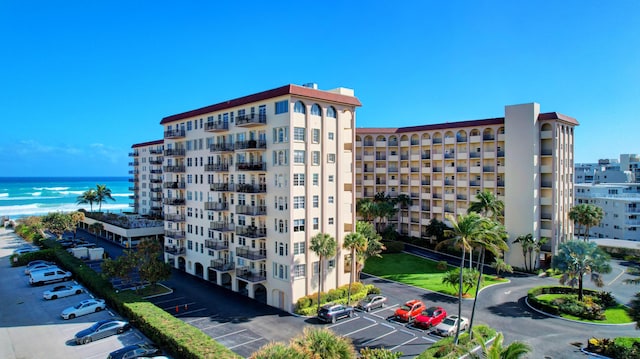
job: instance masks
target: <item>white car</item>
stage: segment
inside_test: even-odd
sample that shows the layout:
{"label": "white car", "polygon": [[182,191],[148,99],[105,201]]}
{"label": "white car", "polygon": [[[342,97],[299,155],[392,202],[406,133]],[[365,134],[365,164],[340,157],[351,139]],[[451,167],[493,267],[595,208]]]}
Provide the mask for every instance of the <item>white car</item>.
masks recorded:
{"label": "white car", "polygon": [[62,311],[61,316],[64,319],[73,319],[77,317],[89,314],[103,310],[106,308],[105,301],[101,299],[87,299],[82,301],[76,305],[72,307],[68,307]]}
{"label": "white car", "polygon": [[47,300],[53,300],[59,298],[80,294],[84,292],[84,288],[79,285],[62,285],[54,287],[50,290],[48,290],[43,293],[43,298]]}
{"label": "white car", "polygon": [[49,269],[59,269],[56,264],[43,263],[39,263],[41,264],[36,264],[26,268],[25,270],[25,274],[28,275],[32,273],[40,270]]}
{"label": "white car", "polygon": [[35,260],[28,263],[25,268],[25,274],[29,274],[31,268],[37,265],[43,264],[52,265],[56,265],[56,263],[44,260]]}
{"label": "white car", "polygon": [[446,318],[439,324],[435,327],[434,332],[439,335],[444,336],[450,336],[455,334],[455,333],[460,322],[460,330],[462,331],[468,329],[469,323],[468,319],[462,316],[459,320],[457,315],[451,315]]}

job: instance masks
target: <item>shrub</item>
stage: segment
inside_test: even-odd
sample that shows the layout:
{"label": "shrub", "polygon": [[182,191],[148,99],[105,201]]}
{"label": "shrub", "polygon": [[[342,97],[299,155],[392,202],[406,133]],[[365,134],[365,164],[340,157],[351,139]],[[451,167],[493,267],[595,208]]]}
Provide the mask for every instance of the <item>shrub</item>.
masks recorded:
{"label": "shrub", "polygon": [[382,253],[400,253],[405,250],[404,249],[404,242],[398,241],[383,241],[383,245],[384,244],[386,248]]}
{"label": "shrub", "polygon": [[[296,303],[295,313],[301,315],[308,316],[312,316],[316,314],[318,304],[317,299],[318,293],[314,293],[303,297],[299,298]],[[321,293],[320,295],[321,299],[320,304],[335,303],[347,304],[348,294],[348,284],[329,291],[329,293]],[[379,292],[381,291],[372,285],[364,285],[360,282],[354,282],[352,285],[350,298],[352,302],[356,302],[362,299],[373,290]]]}
{"label": "shrub", "polygon": [[448,262],[444,260],[442,260],[437,263],[437,269],[443,271],[447,271],[448,269]]}

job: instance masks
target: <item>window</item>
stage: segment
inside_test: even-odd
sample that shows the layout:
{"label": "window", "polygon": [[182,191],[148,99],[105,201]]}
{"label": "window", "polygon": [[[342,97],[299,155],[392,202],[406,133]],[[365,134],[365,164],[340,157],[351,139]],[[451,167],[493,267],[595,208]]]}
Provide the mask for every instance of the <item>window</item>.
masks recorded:
{"label": "window", "polygon": [[313,208],[318,208],[319,206],[319,197],[318,195],[314,195],[312,199],[313,203]]}
{"label": "window", "polygon": [[313,274],[315,275],[319,274],[319,261],[316,261],[312,263],[313,267]]}
{"label": "window", "polygon": [[305,184],[305,174],[303,173],[295,173],[293,176],[293,185],[296,186],[304,186]]}
{"label": "window", "polygon": [[329,175],[328,178],[328,182],[334,182],[334,175]]}
{"label": "window", "polygon": [[313,228],[314,230],[318,230],[319,228],[319,219],[318,217],[314,217],[312,220]]}
{"label": "window", "polygon": [[319,165],[320,163],[320,152],[318,151],[313,151],[312,154],[312,165]]}
{"label": "window", "polygon": [[298,264],[294,266],[293,278],[305,277],[306,265],[304,264]]}
{"label": "window", "polygon": [[294,222],[293,231],[296,232],[304,232],[305,230],[305,219],[295,219]]}
{"label": "window", "polygon": [[321,109],[319,105],[317,104],[313,104],[313,106],[311,108],[311,115],[321,116]]}
{"label": "window", "polygon": [[273,129],[273,142],[276,143],[284,143],[288,142],[288,127],[284,126],[286,127],[278,127]]}
{"label": "window", "polygon": [[192,126],[192,121],[187,121],[187,131],[191,131],[193,129]]}
{"label": "window", "polygon": [[328,163],[335,163],[335,159],[336,155],[332,153],[330,153],[327,155],[327,159]]}
{"label": "window", "polygon": [[329,225],[333,225],[334,223],[334,219],[335,218],[332,217],[328,218],[328,223]]}
{"label": "window", "polygon": [[315,129],[312,129],[312,142],[315,143],[319,143],[320,141],[320,131],[321,130],[313,128]]}
{"label": "window", "polygon": [[304,142],[305,140],[305,128],[301,127],[294,127],[294,141],[300,141]]}
{"label": "window", "polygon": [[282,264],[279,264],[274,262],[273,265],[273,277],[285,280],[288,279],[288,267]]}
{"label": "window", "polygon": [[314,186],[318,186],[319,184],[319,174],[315,173],[313,174],[312,175],[312,181]]}
{"label": "window", "polygon": [[294,106],[294,112],[296,113],[300,113],[304,114],[306,113],[306,109],[304,104],[300,101],[297,101]]}
{"label": "window", "polygon": [[328,268],[333,269],[331,268],[335,268],[336,264],[336,263],[335,259],[332,259],[328,261]]}
{"label": "window", "polygon": [[334,202],[334,196],[329,196],[328,198],[328,202],[329,204],[333,204]]}
{"label": "window", "polygon": [[275,103],[275,114],[280,114],[289,112],[288,111],[288,100],[282,100],[284,101],[279,101]]}
{"label": "window", "polygon": [[296,209],[304,209],[305,207],[305,197],[303,196],[294,196],[293,199],[293,208]]}
{"label": "window", "polygon": [[305,151],[303,150],[294,150],[294,163],[297,164],[304,164],[305,162]]}
{"label": "window", "polygon": [[328,135],[328,139],[330,140],[334,140],[334,134],[333,132],[329,132]]}
{"label": "window", "polygon": [[331,106],[327,108],[327,117],[334,118],[336,118],[336,111],[334,107],[332,106]]}
{"label": "window", "polygon": [[293,244],[294,248],[294,255],[303,254],[305,253],[305,242],[296,242]]}

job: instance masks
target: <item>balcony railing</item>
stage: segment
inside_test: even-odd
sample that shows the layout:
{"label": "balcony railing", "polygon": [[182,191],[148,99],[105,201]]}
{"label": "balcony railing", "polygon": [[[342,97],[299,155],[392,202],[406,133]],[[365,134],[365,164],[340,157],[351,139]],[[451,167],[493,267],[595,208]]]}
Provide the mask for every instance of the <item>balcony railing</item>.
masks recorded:
{"label": "balcony railing", "polygon": [[169,230],[165,230],[165,237],[169,237],[175,239],[183,239],[187,236],[186,235],[185,231]]}
{"label": "balcony railing", "polygon": [[164,132],[164,138],[177,138],[184,137],[186,134],[184,129],[172,129],[174,130],[169,130]]}
{"label": "balcony railing", "polygon": [[174,149],[168,149],[164,150],[164,156],[185,156],[186,152],[187,151],[183,148],[178,148]]}
{"label": "balcony railing", "polygon": [[186,171],[186,167],[183,165],[174,165],[172,166],[165,166],[163,167],[163,171],[166,173],[182,173]]}
{"label": "balcony railing", "polygon": [[493,166],[483,166],[483,172],[495,172],[495,167]]}
{"label": "balcony railing", "polygon": [[266,206],[256,206],[240,205],[236,205],[235,209],[237,214],[240,214],[254,216],[262,216],[266,215]]}
{"label": "balcony railing", "polygon": [[229,165],[226,163],[218,163],[216,164],[209,164],[205,165],[205,171],[209,171],[207,172],[214,171],[225,172],[229,170]]}
{"label": "balcony railing", "polygon": [[257,114],[253,113],[255,114],[241,115],[236,117],[236,126],[257,126],[266,124],[267,120],[266,114]]}
{"label": "balcony railing", "polygon": [[266,163],[264,162],[240,162],[236,163],[236,170],[243,171],[265,171],[266,169]]}
{"label": "balcony railing", "polygon": [[139,156],[139,152],[137,151],[133,151],[135,152],[131,152],[127,155],[131,157],[135,157]]}
{"label": "balcony railing", "polygon": [[483,140],[495,140],[495,136],[493,135],[489,135],[485,134],[484,136],[483,134]]}
{"label": "balcony railing", "polygon": [[220,211],[225,211],[229,210],[229,203],[227,202],[205,202],[205,210]]}
{"label": "balcony railing", "polygon": [[205,124],[205,130],[207,131],[216,132],[221,131],[225,131],[229,129],[229,125],[228,122],[218,121],[210,121],[206,123]]}
{"label": "balcony railing", "polygon": [[174,246],[169,245],[167,246],[165,246],[165,252],[174,255],[181,255],[186,253],[186,248],[183,246],[178,246],[172,245]]}
{"label": "balcony railing", "polygon": [[210,145],[210,151],[213,152],[227,152],[235,150],[233,144],[229,143],[220,143],[218,144],[214,144]]}
{"label": "balcony railing", "polygon": [[229,241],[217,240],[205,240],[205,247],[210,249],[217,250],[228,250],[229,248]]}
{"label": "balcony railing", "polygon": [[128,165],[131,166],[139,166],[139,162],[137,161],[132,161],[134,162],[129,162]]}
{"label": "balcony railing", "polygon": [[251,260],[262,260],[266,259],[267,253],[266,249],[257,249],[253,250],[248,248],[249,247],[240,247],[236,248],[236,256]]}
{"label": "balcony railing", "polygon": [[161,193],[163,191],[162,188],[158,187],[153,187],[149,189],[151,191],[149,192],[156,193]]}
{"label": "balcony railing", "polygon": [[247,141],[236,141],[234,145],[234,149],[236,150],[255,149],[266,149],[267,145],[266,141],[264,140],[258,140],[260,141],[253,140],[249,140]]}
{"label": "balcony railing", "polygon": [[166,205],[185,205],[186,201],[186,199],[184,198],[167,198],[163,200],[163,204]]}
{"label": "balcony railing", "polygon": [[149,148],[149,153],[152,154],[156,155],[164,153],[162,152],[164,151],[160,148],[158,148],[152,149],[154,148],[150,149]]}
{"label": "balcony railing", "polygon": [[266,237],[266,227],[246,226],[237,226],[235,231],[236,235],[253,238],[261,238]]}
{"label": "balcony railing", "polygon": [[236,269],[236,277],[246,280],[250,282],[260,282],[266,280],[266,271],[264,270],[253,271],[248,267],[241,267]]}
{"label": "balcony railing", "polygon": [[470,186],[480,186],[481,184],[481,182],[476,180],[473,180],[469,182],[470,184]]}
{"label": "balcony railing", "polygon": [[470,152],[469,157],[472,158],[479,158],[481,157],[481,153],[479,152]]}
{"label": "balcony railing", "polygon": [[164,221],[175,222],[184,222],[185,220],[185,215],[183,214],[165,214],[164,219],[166,220]]}
{"label": "balcony railing", "polygon": [[152,165],[161,165],[163,164],[163,160],[161,159],[157,159],[153,160],[149,160],[149,163]]}
{"label": "balcony railing", "polygon": [[186,187],[186,182],[165,182],[163,185],[164,188],[169,189],[185,189]]}
{"label": "balcony railing", "polygon": [[135,187],[129,187],[128,190],[133,192],[134,191],[140,190],[139,189],[139,187],[137,186],[133,186]]}
{"label": "balcony railing", "polygon": [[210,184],[210,190],[212,191],[221,192],[225,192],[234,191],[235,185],[231,183],[227,183],[221,182],[223,183],[214,183]]}
{"label": "balcony railing", "polygon": [[163,172],[163,170],[161,169],[151,169],[149,172],[152,174],[162,174]]}
{"label": "balcony railing", "polygon": [[157,178],[153,177],[149,179],[150,182],[156,184],[162,183],[163,182],[162,178],[157,177],[159,178]]}
{"label": "balcony railing", "polygon": [[247,193],[265,193],[266,191],[266,184],[236,184],[235,186],[235,190],[236,192]]}
{"label": "balcony railing", "polygon": [[233,262],[229,262],[228,260],[224,259],[214,259],[216,260],[211,260],[211,264],[210,268],[214,270],[222,272],[226,272],[231,271],[235,269],[235,263]]}
{"label": "balcony railing", "polygon": [[217,222],[210,222],[210,226],[209,229],[210,231],[229,232],[235,231],[235,224],[226,222],[224,221],[221,221]]}

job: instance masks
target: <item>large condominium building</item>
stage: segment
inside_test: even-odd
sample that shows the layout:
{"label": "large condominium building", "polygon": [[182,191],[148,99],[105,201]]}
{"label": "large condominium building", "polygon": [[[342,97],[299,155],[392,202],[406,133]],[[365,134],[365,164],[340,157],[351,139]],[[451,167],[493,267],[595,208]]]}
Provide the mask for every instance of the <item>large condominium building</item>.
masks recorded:
{"label": "large condominium building", "polygon": [[163,146],[164,140],[157,140],[132,145],[132,152],[128,153],[133,160],[129,164],[132,169],[128,172],[133,176],[128,180],[134,184],[128,189],[134,194],[130,196],[133,200],[132,206],[135,213],[155,218],[161,218],[163,213],[162,198],[162,182]]}
{"label": "large condominium building", "polygon": [[581,163],[575,165],[575,183],[591,183],[595,184],[606,183],[636,183],[640,182],[640,156],[636,154],[620,154],[619,159],[601,159],[596,163]]}
{"label": "large condominium building", "polygon": [[[352,90],[343,88],[327,91],[318,90],[313,83],[306,86],[288,85],[167,117],[161,121],[164,131],[164,178],[165,260],[187,272],[291,312],[297,299],[321,290],[325,291],[347,283],[350,274],[344,260],[348,252],[341,248],[345,235],[355,229],[355,194],[353,165],[355,133],[355,109],[361,105]],[[325,259],[321,267],[318,256],[309,249],[311,238],[320,233],[328,234],[337,240],[337,255]],[[324,269],[324,274],[319,277],[319,268]]]}
{"label": "large condominium building", "polygon": [[504,223],[509,234],[510,251],[506,255],[507,262],[519,266],[523,266],[522,251],[511,242],[518,236],[531,233],[536,238],[546,237],[552,240],[543,248],[547,259],[557,248],[558,243],[572,237],[574,227],[568,217],[568,212],[573,204],[574,127],[579,124],[575,119],[555,112],[541,114],[538,103],[505,106],[505,117],[489,119],[396,128],[358,128],[356,132],[356,198],[373,197],[376,193],[383,192],[393,197],[403,193],[411,197],[412,204],[398,213],[397,229],[401,234],[416,237],[426,237],[426,229],[431,219],[446,220],[446,215],[464,214],[478,192],[489,190],[505,203]]}
{"label": "large condominium building", "polygon": [[[634,183],[608,183],[606,184],[576,184],[575,199],[577,204],[586,203],[595,205],[603,209],[604,216],[599,225],[589,229],[589,236],[593,238],[604,238],[636,241],[640,241],[640,184]],[[576,223],[576,236],[582,235],[586,229]]]}

